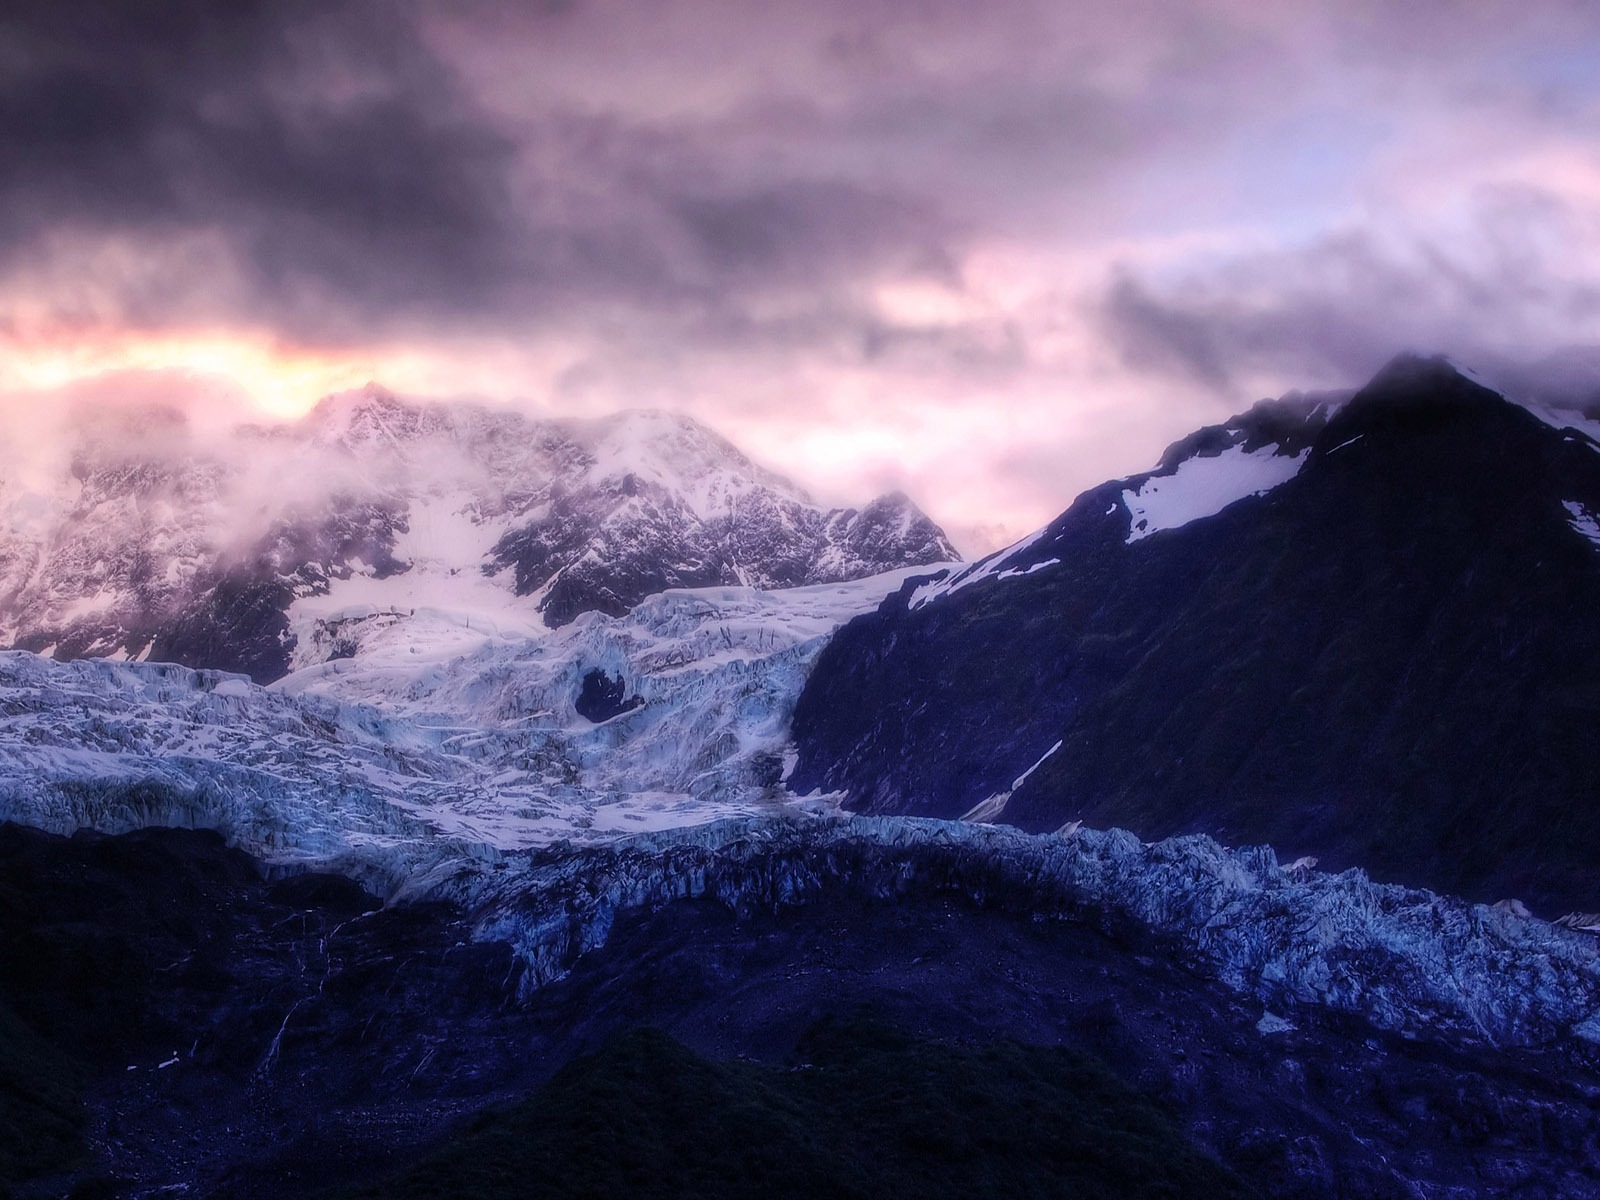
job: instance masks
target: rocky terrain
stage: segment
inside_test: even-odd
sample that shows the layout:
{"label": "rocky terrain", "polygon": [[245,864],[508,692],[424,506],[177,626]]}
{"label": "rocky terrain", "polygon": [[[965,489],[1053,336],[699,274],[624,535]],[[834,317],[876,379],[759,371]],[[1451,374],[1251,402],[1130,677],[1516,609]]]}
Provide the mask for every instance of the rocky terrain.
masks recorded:
{"label": "rocky terrain", "polygon": [[[878,1115],[893,1139],[923,1137],[946,1117],[970,1137],[1022,1083],[1008,1042],[1073,1051],[1066,1079],[1109,1073],[1096,1088],[1129,1125],[1094,1143],[1105,1170],[1145,1171],[1134,1130],[1165,1121],[1209,1186],[1269,1196],[1600,1196],[1600,1062],[1592,1038],[1600,974],[1593,942],[1535,920],[1347,877],[1296,876],[1261,851],[1227,852],[1199,838],[1145,847],[1124,833],[1045,837],[932,822],[815,821],[724,825],[602,852],[540,851],[464,868],[427,898],[386,906],[339,877],[300,874],[272,881],[213,834],[166,831],[67,838],[0,827],[0,995],[11,1016],[5,1050],[7,1129],[53,1128],[54,1140],[21,1142],[30,1183],[16,1194],[152,1195],[164,1188],[211,1196],[309,1195],[331,1184],[367,1185],[369,1194],[442,1194],[438,1169],[470,1149],[480,1195],[528,1141],[490,1136],[552,1086],[565,1096],[639,1045],[612,1039],[643,1024],[666,1030],[686,1051],[654,1047],[649,1062],[673,1064],[690,1092],[712,1063],[741,1057],[790,1071],[826,1068],[828,1024],[868,1022],[921,1073],[955,1053],[967,1074],[925,1123],[892,1106]],[[564,1120],[584,1147],[621,1112],[640,1113],[637,1134],[674,1120],[677,1162],[727,1164],[721,1142],[695,1140],[650,1073],[609,1079]],[[652,1145],[622,1133],[607,1135],[608,1164],[628,1161]],[[702,1130],[763,1109],[719,1107],[712,1088]],[[894,1159],[894,1142],[857,1149],[865,1171]],[[1063,1131],[1028,1125],[1025,1111],[1010,1118],[1032,1146]],[[886,1064],[872,1086],[917,1086]],[[422,1174],[381,1186],[378,1179],[415,1161]],[[576,1054],[608,1051],[549,1082]]]}
{"label": "rocky terrain", "polygon": [[1093,488],[1032,539],[973,566],[907,585],[893,600],[848,624],[822,654],[795,711],[795,789],[842,790],[855,811],[994,819],[1037,832],[1074,820],[1130,829],[1145,839],[1202,831],[1231,844],[1268,842],[1287,858],[1304,856],[1482,900],[1518,898],[1549,916],[1600,907],[1594,881],[1600,837],[1600,760],[1588,751],[1600,705],[1600,427],[1576,413],[1553,414],[1514,404],[1441,360],[1400,359],[1345,403],[1314,397],[1274,402],[1177,444],[1154,472]]}
{"label": "rocky terrain", "polygon": [[[929,544],[898,500],[845,515],[767,505],[784,489],[689,426],[655,417],[493,436],[499,416],[346,396],[294,428],[247,435],[327,466],[345,460],[333,525],[275,525],[271,591],[207,591],[258,622],[203,624],[232,655],[246,626],[269,636],[276,679],[147,660],[182,622],[109,659],[75,657],[98,642],[0,653],[0,968],[0,1191],[22,1197],[517,1196],[535,1178],[554,1195],[876,1195],[903,1181],[932,1196],[1038,1194],[1431,1198],[1600,1196],[1600,940],[1546,918],[1591,910],[1593,757],[1600,560],[1600,446],[1585,419],[1516,405],[1439,360],[1401,360],[1357,395],[1289,396],[1183,440],[1150,472],[1091,490],[1046,529],[979,564],[922,564]],[[167,565],[130,591],[111,542],[42,539],[106,585],[67,606],[83,631],[192,589],[236,507],[239,463],[186,455],[93,492],[136,525],[181,490],[145,548]],[[887,557],[896,568],[861,580],[772,586],[863,571]],[[730,572],[705,587],[673,587],[715,560]],[[583,472],[542,491],[571,455]]]}

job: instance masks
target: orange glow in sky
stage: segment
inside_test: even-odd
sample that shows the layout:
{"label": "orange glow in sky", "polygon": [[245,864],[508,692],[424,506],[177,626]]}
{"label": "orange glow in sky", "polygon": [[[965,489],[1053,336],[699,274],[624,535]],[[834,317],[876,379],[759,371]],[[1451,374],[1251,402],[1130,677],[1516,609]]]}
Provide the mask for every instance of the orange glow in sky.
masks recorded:
{"label": "orange glow in sky", "polygon": [[0,344],[0,375],[18,390],[43,392],[63,388],[88,377],[116,372],[176,369],[230,383],[262,414],[283,419],[304,412],[324,394],[360,385],[377,374],[377,363],[349,352],[291,347],[268,333],[234,330],[194,331],[155,334],[127,331],[96,330],[92,335],[19,339]]}

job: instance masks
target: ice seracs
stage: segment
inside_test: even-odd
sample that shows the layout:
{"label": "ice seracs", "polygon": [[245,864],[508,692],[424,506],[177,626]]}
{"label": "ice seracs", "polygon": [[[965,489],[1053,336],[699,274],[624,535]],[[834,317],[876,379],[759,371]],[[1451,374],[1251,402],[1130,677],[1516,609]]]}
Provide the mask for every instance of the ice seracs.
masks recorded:
{"label": "ice seracs", "polygon": [[1324,875],[1299,862],[1283,867],[1270,847],[1225,848],[1204,835],[1174,837],[1147,844],[1125,830],[1073,829],[1070,836],[1028,835],[1006,826],[899,818],[809,819],[757,817],[647,835],[582,852],[553,850],[514,859],[501,871],[482,864],[432,885],[473,909],[477,937],[509,943],[530,969],[520,981],[526,993],[562,976],[580,956],[604,945],[619,913],[685,898],[712,900],[735,910],[805,905],[834,891],[892,899],[922,893],[965,896],[986,908],[1026,912],[1036,921],[1097,919],[1130,922],[1165,938],[1177,959],[1278,1014],[1357,1013],[1378,1028],[1400,1034],[1498,1046],[1540,1046],[1573,1039],[1600,1043],[1600,945],[1588,934],[1416,889],[1373,882],[1359,869]]}
{"label": "ice seracs", "polygon": [[[86,826],[113,832],[153,824],[214,827],[251,852],[275,861],[323,861],[377,845],[403,856],[446,841],[505,850],[564,840],[588,842],[773,810],[791,799],[780,787],[790,714],[810,663],[834,628],[901,586],[908,570],[863,580],[776,591],[728,587],[662,593],[619,619],[591,613],[556,631],[496,624],[480,610],[351,606],[321,621],[344,645],[266,689],[239,675],[154,664],[56,663],[26,652],[0,653],[0,816],[62,833]],[[598,670],[621,683],[630,705],[598,725],[576,711],[585,676]]]}

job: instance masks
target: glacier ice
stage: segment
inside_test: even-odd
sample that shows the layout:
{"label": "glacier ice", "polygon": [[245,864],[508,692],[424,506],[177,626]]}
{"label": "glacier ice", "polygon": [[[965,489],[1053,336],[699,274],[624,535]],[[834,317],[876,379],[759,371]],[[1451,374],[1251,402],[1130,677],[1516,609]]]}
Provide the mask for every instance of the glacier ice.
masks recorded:
{"label": "glacier ice", "polygon": [[[591,612],[559,630],[480,629],[468,643],[460,635],[472,616],[443,609],[349,614],[344,628],[354,654],[305,667],[265,689],[238,675],[159,664],[83,660],[59,664],[26,652],[0,653],[0,815],[61,833],[88,826],[110,832],[157,824],[218,828],[237,846],[272,861],[318,861],[359,846],[441,841],[509,849],[568,839],[585,842],[770,810],[790,800],[780,785],[789,717],[811,661],[835,626],[894,591],[907,570],[860,581],[776,591],[728,587],[662,593],[618,619]],[[574,708],[585,674],[597,668],[623,681],[640,706],[597,726]]]}
{"label": "glacier ice", "polygon": [[562,975],[579,956],[603,945],[618,914],[683,898],[712,899],[736,911],[778,910],[837,889],[876,903],[914,892],[952,894],[1040,919],[1134,924],[1165,939],[1178,959],[1280,1014],[1319,1010],[1358,1014],[1379,1028],[1408,1036],[1439,1036],[1490,1045],[1539,1045],[1570,1037],[1600,1042],[1600,942],[1542,920],[1398,885],[1375,884],[1362,872],[1292,874],[1281,868],[1270,847],[1229,849],[1200,834],[1146,844],[1122,830],[1030,835],[1011,828],[902,817],[809,817],[791,813],[778,817],[733,819],[581,850],[561,847],[517,855],[494,871],[479,865],[430,876],[425,894],[450,897],[475,912],[479,938],[507,941],[530,967],[522,985],[530,990]]}

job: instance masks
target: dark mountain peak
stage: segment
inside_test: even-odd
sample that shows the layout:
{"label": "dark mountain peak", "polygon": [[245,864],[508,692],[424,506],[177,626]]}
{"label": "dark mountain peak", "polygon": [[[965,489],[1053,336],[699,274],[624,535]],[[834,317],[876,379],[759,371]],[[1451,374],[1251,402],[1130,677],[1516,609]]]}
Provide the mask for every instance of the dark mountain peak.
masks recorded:
{"label": "dark mountain peak", "polygon": [[1494,391],[1445,359],[1401,356],[1345,403],[1290,396],[1196,433],[1170,449],[1157,471],[1099,485],[1033,538],[939,581],[918,581],[895,603],[849,623],[824,650],[796,707],[794,790],[844,791],[851,809],[949,817],[975,812],[1040,832],[1072,820],[1131,828],[1145,838],[1202,831],[1488,900],[1515,895],[1543,912],[1595,908],[1600,772],[1588,748],[1600,695],[1600,453],[1585,429],[1565,429]]}
{"label": "dark mountain peak", "polygon": [[1397,356],[1382,368],[1352,399],[1349,408],[1355,410],[1377,407],[1387,407],[1412,410],[1463,406],[1505,405],[1509,403],[1500,393],[1484,383],[1470,370],[1445,357],[1406,353]]}
{"label": "dark mountain peak", "polygon": [[1449,434],[1463,445],[1472,444],[1484,452],[1494,451],[1503,437],[1534,437],[1544,423],[1526,409],[1507,398],[1446,357],[1403,354],[1392,360],[1329,419],[1313,450],[1318,457],[1335,451],[1365,436],[1381,442]]}
{"label": "dark mountain peak", "polygon": [[1272,444],[1280,454],[1296,455],[1308,448],[1333,414],[1351,398],[1349,391],[1326,391],[1304,392],[1296,390],[1277,398],[1262,399],[1244,413],[1232,419],[1228,424],[1244,435],[1240,445],[1247,454]]}
{"label": "dark mountain peak", "polygon": [[1361,390],[1366,391],[1394,386],[1406,387],[1421,383],[1436,385],[1456,380],[1471,382],[1472,371],[1443,354],[1431,354],[1414,351],[1401,351],[1389,360]]}
{"label": "dark mountain peak", "polygon": [[1313,443],[1334,411],[1348,400],[1348,392],[1306,392],[1293,391],[1281,397],[1262,399],[1247,410],[1221,423],[1203,427],[1169,446],[1151,475],[1173,474],[1184,462],[1197,457],[1214,457],[1236,446],[1249,455],[1270,446],[1276,455],[1298,456]]}

